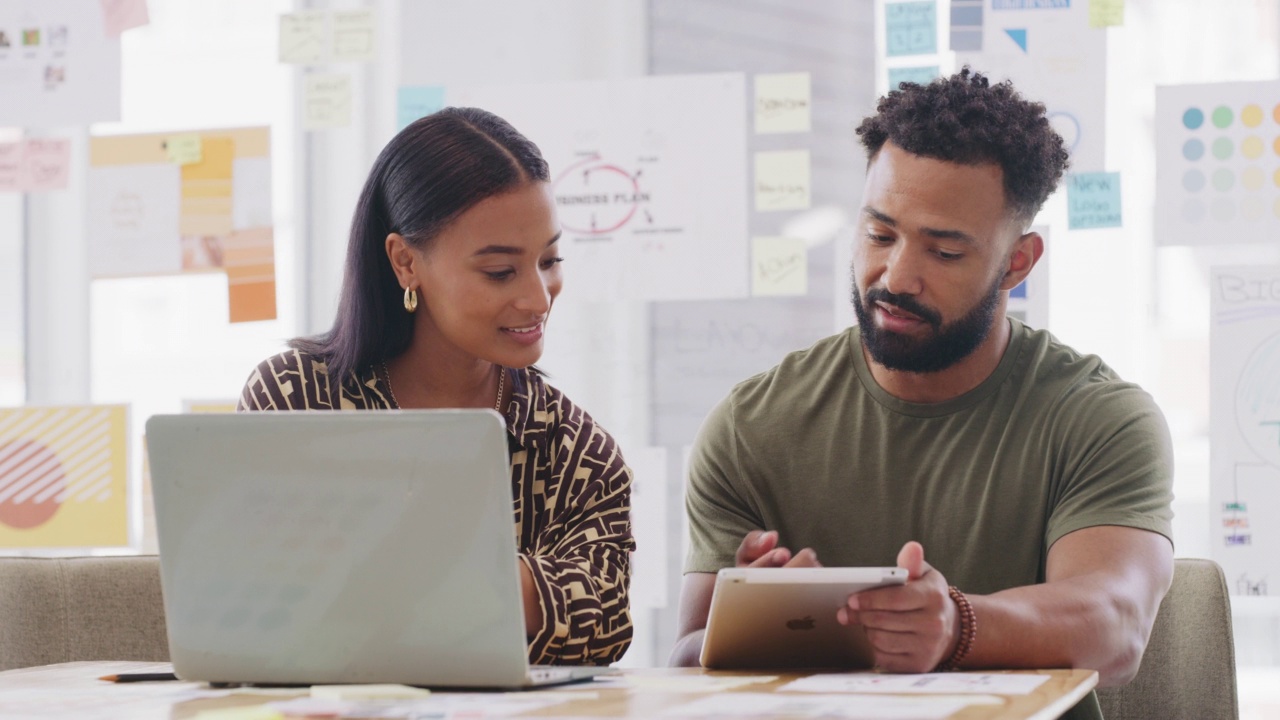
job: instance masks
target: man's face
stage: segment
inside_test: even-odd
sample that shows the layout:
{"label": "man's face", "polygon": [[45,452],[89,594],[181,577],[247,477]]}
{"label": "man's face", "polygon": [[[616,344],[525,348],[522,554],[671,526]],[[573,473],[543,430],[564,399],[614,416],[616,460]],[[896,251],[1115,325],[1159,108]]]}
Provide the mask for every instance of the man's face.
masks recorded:
{"label": "man's face", "polygon": [[889,369],[920,373],[941,371],[958,363],[979,347],[1004,314],[1004,292],[1020,279],[1007,276],[1011,253],[1021,229],[1005,205],[1001,169],[995,164],[969,166],[916,156],[886,142],[869,167],[855,245],[853,269],[853,303],[861,328],[862,340],[873,360]]}

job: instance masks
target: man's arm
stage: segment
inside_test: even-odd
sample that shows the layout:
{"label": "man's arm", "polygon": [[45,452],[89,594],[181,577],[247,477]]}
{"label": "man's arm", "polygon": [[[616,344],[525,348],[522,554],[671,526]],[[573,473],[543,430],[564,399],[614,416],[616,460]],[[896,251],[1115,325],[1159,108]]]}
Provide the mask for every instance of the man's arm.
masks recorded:
{"label": "man's arm", "polygon": [[[1072,667],[1098,670],[1101,686],[1125,684],[1137,672],[1159,605],[1172,580],[1172,548],[1168,540],[1155,532],[1118,526],[1096,526],[1069,533],[1057,541],[1048,552],[1045,583],[1008,589],[986,596],[968,595],[978,622],[972,649],[960,665],[965,668],[1033,668]],[[898,672],[927,672],[952,655],[959,639],[958,609],[947,593],[947,583],[940,572],[928,566],[918,543],[907,543],[899,557],[899,564],[912,570],[912,578],[905,586],[867,591],[850,597],[849,609],[840,613],[842,622],[859,622],[866,628],[880,668]]]}

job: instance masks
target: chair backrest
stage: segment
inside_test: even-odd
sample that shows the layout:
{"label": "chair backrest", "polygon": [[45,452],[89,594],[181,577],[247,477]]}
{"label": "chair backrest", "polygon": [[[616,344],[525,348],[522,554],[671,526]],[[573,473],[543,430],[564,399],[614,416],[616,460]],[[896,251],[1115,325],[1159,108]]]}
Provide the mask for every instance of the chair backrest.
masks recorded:
{"label": "chair backrest", "polygon": [[168,661],[169,655],[157,556],[38,558],[0,557],[0,670],[64,662],[96,660]]}
{"label": "chair backrest", "polygon": [[1098,689],[1097,696],[1106,720],[1137,720],[1179,718],[1216,719],[1236,719],[1239,715],[1230,599],[1222,570],[1214,561],[1202,559],[1177,559],[1171,588],[1161,604],[1139,671],[1133,680],[1125,686]]}

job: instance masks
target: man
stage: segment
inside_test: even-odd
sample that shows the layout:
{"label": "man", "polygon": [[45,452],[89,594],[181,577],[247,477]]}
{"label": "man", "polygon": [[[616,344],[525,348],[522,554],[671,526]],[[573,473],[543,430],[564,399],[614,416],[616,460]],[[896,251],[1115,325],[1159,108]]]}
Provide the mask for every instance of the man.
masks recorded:
{"label": "man", "polygon": [[[686,494],[692,544],[685,570],[674,664],[697,665],[715,576],[724,566],[899,566],[909,569],[907,585],[852,595],[836,619],[865,627],[880,670],[923,673],[934,669],[1082,667],[1098,670],[1102,684],[1123,684],[1136,673],[1158,606],[1172,579],[1171,502],[1172,450],[1165,421],[1149,395],[1121,379],[1097,357],[1078,354],[1049,335],[1006,317],[1007,293],[1026,278],[1043,252],[1043,238],[1027,228],[1067,168],[1067,155],[1041,104],[1024,101],[1008,82],[995,85],[967,68],[954,76],[890,92],[857,130],[869,159],[853,264],[853,302],[860,325],[786,357],[779,366],[739,384],[708,417],[695,444]],[[1092,695],[1070,717],[1101,717]]]}

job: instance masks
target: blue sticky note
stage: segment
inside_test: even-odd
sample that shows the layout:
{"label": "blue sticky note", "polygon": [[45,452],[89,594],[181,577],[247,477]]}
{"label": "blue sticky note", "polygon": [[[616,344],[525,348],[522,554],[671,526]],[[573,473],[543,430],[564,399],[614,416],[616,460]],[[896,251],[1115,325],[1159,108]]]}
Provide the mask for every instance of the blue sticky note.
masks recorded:
{"label": "blue sticky note", "polygon": [[886,52],[889,57],[924,54],[933,54],[937,52],[937,8],[935,0],[907,2],[891,2],[885,4],[886,34]]}
{"label": "blue sticky note", "polygon": [[1096,172],[1069,175],[1067,179],[1068,199],[1068,226],[1070,230],[1112,227],[1122,226],[1120,176],[1118,172]]}
{"label": "blue sticky note", "polygon": [[397,132],[403,129],[413,121],[442,109],[444,105],[444,87],[436,86],[404,86],[397,89]]}
{"label": "blue sticky note", "polygon": [[904,82],[911,82],[923,85],[928,83],[939,76],[939,66],[929,66],[894,68],[888,68],[889,90],[896,90]]}

